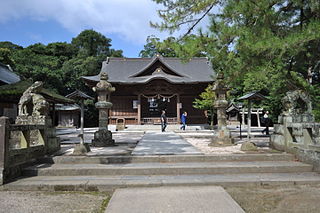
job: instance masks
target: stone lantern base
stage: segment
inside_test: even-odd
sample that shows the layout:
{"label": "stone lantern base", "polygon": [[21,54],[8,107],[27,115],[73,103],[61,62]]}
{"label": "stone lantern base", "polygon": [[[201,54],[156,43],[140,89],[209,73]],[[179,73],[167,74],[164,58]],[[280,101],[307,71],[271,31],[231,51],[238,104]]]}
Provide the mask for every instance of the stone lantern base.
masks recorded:
{"label": "stone lantern base", "polygon": [[231,136],[231,134],[229,130],[225,128],[225,129],[218,130],[218,134],[212,138],[212,142],[208,145],[211,146],[230,146],[234,144],[234,140]]}
{"label": "stone lantern base", "polygon": [[100,129],[94,133],[94,139],[92,141],[92,146],[95,147],[100,147],[115,146],[115,142],[112,138],[112,132],[106,129]]}
{"label": "stone lantern base", "polygon": [[72,154],[73,155],[86,155],[86,153],[90,152],[90,149],[89,144],[85,143],[87,144],[76,144],[74,148],[74,150]]}

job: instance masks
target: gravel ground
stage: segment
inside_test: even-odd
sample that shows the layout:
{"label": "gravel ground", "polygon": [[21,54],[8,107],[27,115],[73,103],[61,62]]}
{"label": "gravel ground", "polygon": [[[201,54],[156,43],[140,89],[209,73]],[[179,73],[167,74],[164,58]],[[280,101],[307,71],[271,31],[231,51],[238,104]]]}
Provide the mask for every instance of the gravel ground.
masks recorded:
{"label": "gravel ground", "polygon": [[[183,135],[181,136],[191,144],[197,148],[202,152],[205,154],[234,154],[249,153],[240,150],[241,146],[241,144],[234,145],[230,146],[215,147],[209,146],[209,143],[211,143],[211,138],[207,138],[189,137],[190,136],[184,137]],[[273,152],[273,150],[272,150],[267,147],[258,147],[258,151],[254,153],[262,153],[269,152]]]}
{"label": "gravel ground", "polygon": [[106,205],[110,198],[110,194],[99,193],[69,192],[31,192],[9,191],[0,191],[0,213],[44,213],[71,213],[75,212],[80,213],[80,212],[87,213],[91,212],[98,213],[103,212]]}
{"label": "gravel ground", "polygon": [[219,147],[214,147],[208,146],[211,141],[211,139],[209,138],[201,138],[185,137],[186,140],[191,144],[197,148],[205,154],[229,154],[244,153],[244,152],[240,150],[241,145],[240,144],[231,146]]}

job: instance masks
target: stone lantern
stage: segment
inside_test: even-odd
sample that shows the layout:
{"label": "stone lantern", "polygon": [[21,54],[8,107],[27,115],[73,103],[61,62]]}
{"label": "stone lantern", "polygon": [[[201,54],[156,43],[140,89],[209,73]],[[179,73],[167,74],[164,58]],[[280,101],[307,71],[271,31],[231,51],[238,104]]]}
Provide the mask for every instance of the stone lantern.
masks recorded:
{"label": "stone lantern", "polygon": [[227,128],[227,120],[226,109],[228,106],[228,102],[226,99],[226,94],[228,90],[228,89],[224,82],[224,77],[223,73],[219,73],[217,79],[217,80],[212,90],[215,92],[216,96],[215,103],[214,101],[214,106],[217,110],[218,128],[218,132],[214,137],[209,145],[211,146],[232,145],[233,143],[230,132]]}
{"label": "stone lantern", "polygon": [[115,146],[114,145],[114,140],[112,139],[112,135],[111,131],[108,130],[108,119],[109,115],[108,114],[109,110],[112,106],[112,103],[110,101],[110,94],[115,91],[115,88],[106,80],[108,80],[108,76],[106,72],[102,72],[100,75],[100,80],[97,84],[93,89],[97,94],[98,98],[98,102],[95,103],[96,108],[99,110],[99,130],[94,133],[94,138],[92,141],[92,146],[97,147]]}

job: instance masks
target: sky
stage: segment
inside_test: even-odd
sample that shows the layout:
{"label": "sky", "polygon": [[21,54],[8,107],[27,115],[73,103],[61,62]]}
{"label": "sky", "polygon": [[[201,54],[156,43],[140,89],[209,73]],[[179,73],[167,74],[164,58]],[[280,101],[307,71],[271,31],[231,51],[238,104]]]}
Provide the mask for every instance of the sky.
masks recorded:
{"label": "sky", "polygon": [[53,42],[71,42],[72,38],[77,36],[80,32],[86,29],[92,29],[112,39],[112,49],[122,49],[125,57],[138,57],[140,52],[146,42],[147,36],[154,35],[163,39],[170,35],[167,33],[161,33],[157,30],[150,27],[149,22],[160,21],[155,11],[161,7],[151,0],[0,0],[0,41],[8,41],[24,47],[36,43],[40,43],[47,44]]}

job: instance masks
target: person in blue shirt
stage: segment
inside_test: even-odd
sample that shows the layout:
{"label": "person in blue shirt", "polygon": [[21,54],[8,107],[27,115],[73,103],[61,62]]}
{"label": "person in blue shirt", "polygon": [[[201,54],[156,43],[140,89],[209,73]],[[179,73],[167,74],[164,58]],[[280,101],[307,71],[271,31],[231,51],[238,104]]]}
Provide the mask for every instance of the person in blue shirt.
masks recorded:
{"label": "person in blue shirt", "polygon": [[188,112],[184,111],[181,116],[181,120],[182,126],[180,128],[181,130],[185,130],[186,126],[186,123],[187,113]]}

